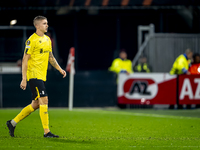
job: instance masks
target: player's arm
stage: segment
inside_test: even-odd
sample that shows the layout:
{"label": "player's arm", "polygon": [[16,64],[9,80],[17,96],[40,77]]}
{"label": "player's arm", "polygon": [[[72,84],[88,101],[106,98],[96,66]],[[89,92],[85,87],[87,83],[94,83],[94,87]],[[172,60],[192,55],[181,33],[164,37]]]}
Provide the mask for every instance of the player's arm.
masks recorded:
{"label": "player's arm", "polygon": [[60,72],[63,76],[63,78],[66,77],[66,72],[60,67],[55,58],[56,57],[54,57],[52,52],[50,52],[49,55],[49,60],[50,64]]}
{"label": "player's arm", "polygon": [[179,61],[179,65],[178,65],[180,69],[181,69],[184,74],[190,75],[190,72],[186,69],[184,65],[184,61]]}
{"label": "player's arm", "polygon": [[25,90],[27,85],[27,75],[28,61],[31,55],[29,54],[24,53],[23,59],[22,62],[22,80],[20,86],[23,90]]}
{"label": "player's arm", "polygon": [[112,63],[111,67],[109,68],[109,72],[110,71],[114,72],[118,74],[119,73],[121,69],[119,63],[119,61],[115,59]]}

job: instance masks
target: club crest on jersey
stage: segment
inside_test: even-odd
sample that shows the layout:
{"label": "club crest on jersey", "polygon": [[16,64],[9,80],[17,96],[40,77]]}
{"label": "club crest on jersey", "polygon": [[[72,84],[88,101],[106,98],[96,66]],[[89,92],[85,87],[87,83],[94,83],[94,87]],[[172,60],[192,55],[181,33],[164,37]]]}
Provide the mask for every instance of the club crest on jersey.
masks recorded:
{"label": "club crest on jersey", "polygon": [[26,45],[30,45],[30,40],[28,40],[26,44]]}

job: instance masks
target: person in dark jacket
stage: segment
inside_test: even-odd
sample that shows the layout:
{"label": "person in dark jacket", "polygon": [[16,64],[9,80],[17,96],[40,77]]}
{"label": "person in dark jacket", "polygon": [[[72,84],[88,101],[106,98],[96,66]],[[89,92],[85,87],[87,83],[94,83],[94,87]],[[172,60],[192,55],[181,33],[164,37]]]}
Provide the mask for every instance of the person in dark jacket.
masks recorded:
{"label": "person in dark jacket", "polygon": [[143,56],[139,59],[139,63],[134,67],[134,71],[137,72],[144,72],[149,73],[150,71],[149,66],[147,62],[147,58],[144,56]]}

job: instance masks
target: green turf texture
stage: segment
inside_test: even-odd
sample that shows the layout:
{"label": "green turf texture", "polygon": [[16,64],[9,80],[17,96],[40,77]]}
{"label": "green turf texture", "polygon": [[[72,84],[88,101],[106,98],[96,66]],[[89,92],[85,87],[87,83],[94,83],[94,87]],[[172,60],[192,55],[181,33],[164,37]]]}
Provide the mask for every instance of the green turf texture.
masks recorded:
{"label": "green turf texture", "polygon": [[87,149],[95,150],[116,149],[122,150],[131,149],[147,149],[145,150],[154,149],[192,149],[200,149],[200,109],[186,110],[163,110],[143,109],[128,110],[106,109],[74,109],[73,111],[69,111],[67,109],[57,109],[49,108],[50,124],[50,128],[53,134],[57,134],[61,137],[57,139],[43,137],[43,131],[38,110],[33,113],[18,124],[15,131],[15,137],[10,137],[6,125],[6,121],[15,117],[19,113],[21,109],[0,109],[0,149],[68,149],[72,150]]}

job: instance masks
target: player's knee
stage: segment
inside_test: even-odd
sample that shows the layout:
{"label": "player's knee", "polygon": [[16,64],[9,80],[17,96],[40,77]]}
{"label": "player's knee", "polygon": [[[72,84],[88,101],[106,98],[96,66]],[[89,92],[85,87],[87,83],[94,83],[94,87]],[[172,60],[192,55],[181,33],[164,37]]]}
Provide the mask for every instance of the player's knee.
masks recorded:
{"label": "player's knee", "polygon": [[39,104],[38,100],[33,100],[31,104],[31,105],[33,108],[35,110],[39,108]]}
{"label": "player's knee", "polygon": [[48,103],[48,97],[46,96],[44,97],[40,97],[39,100],[39,104],[42,105],[47,105]]}
{"label": "player's knee", "polygon": [[32,104],[33,109],[35,110],[39,108],[39,104],[38,105],[34,105],[34,107]]}

